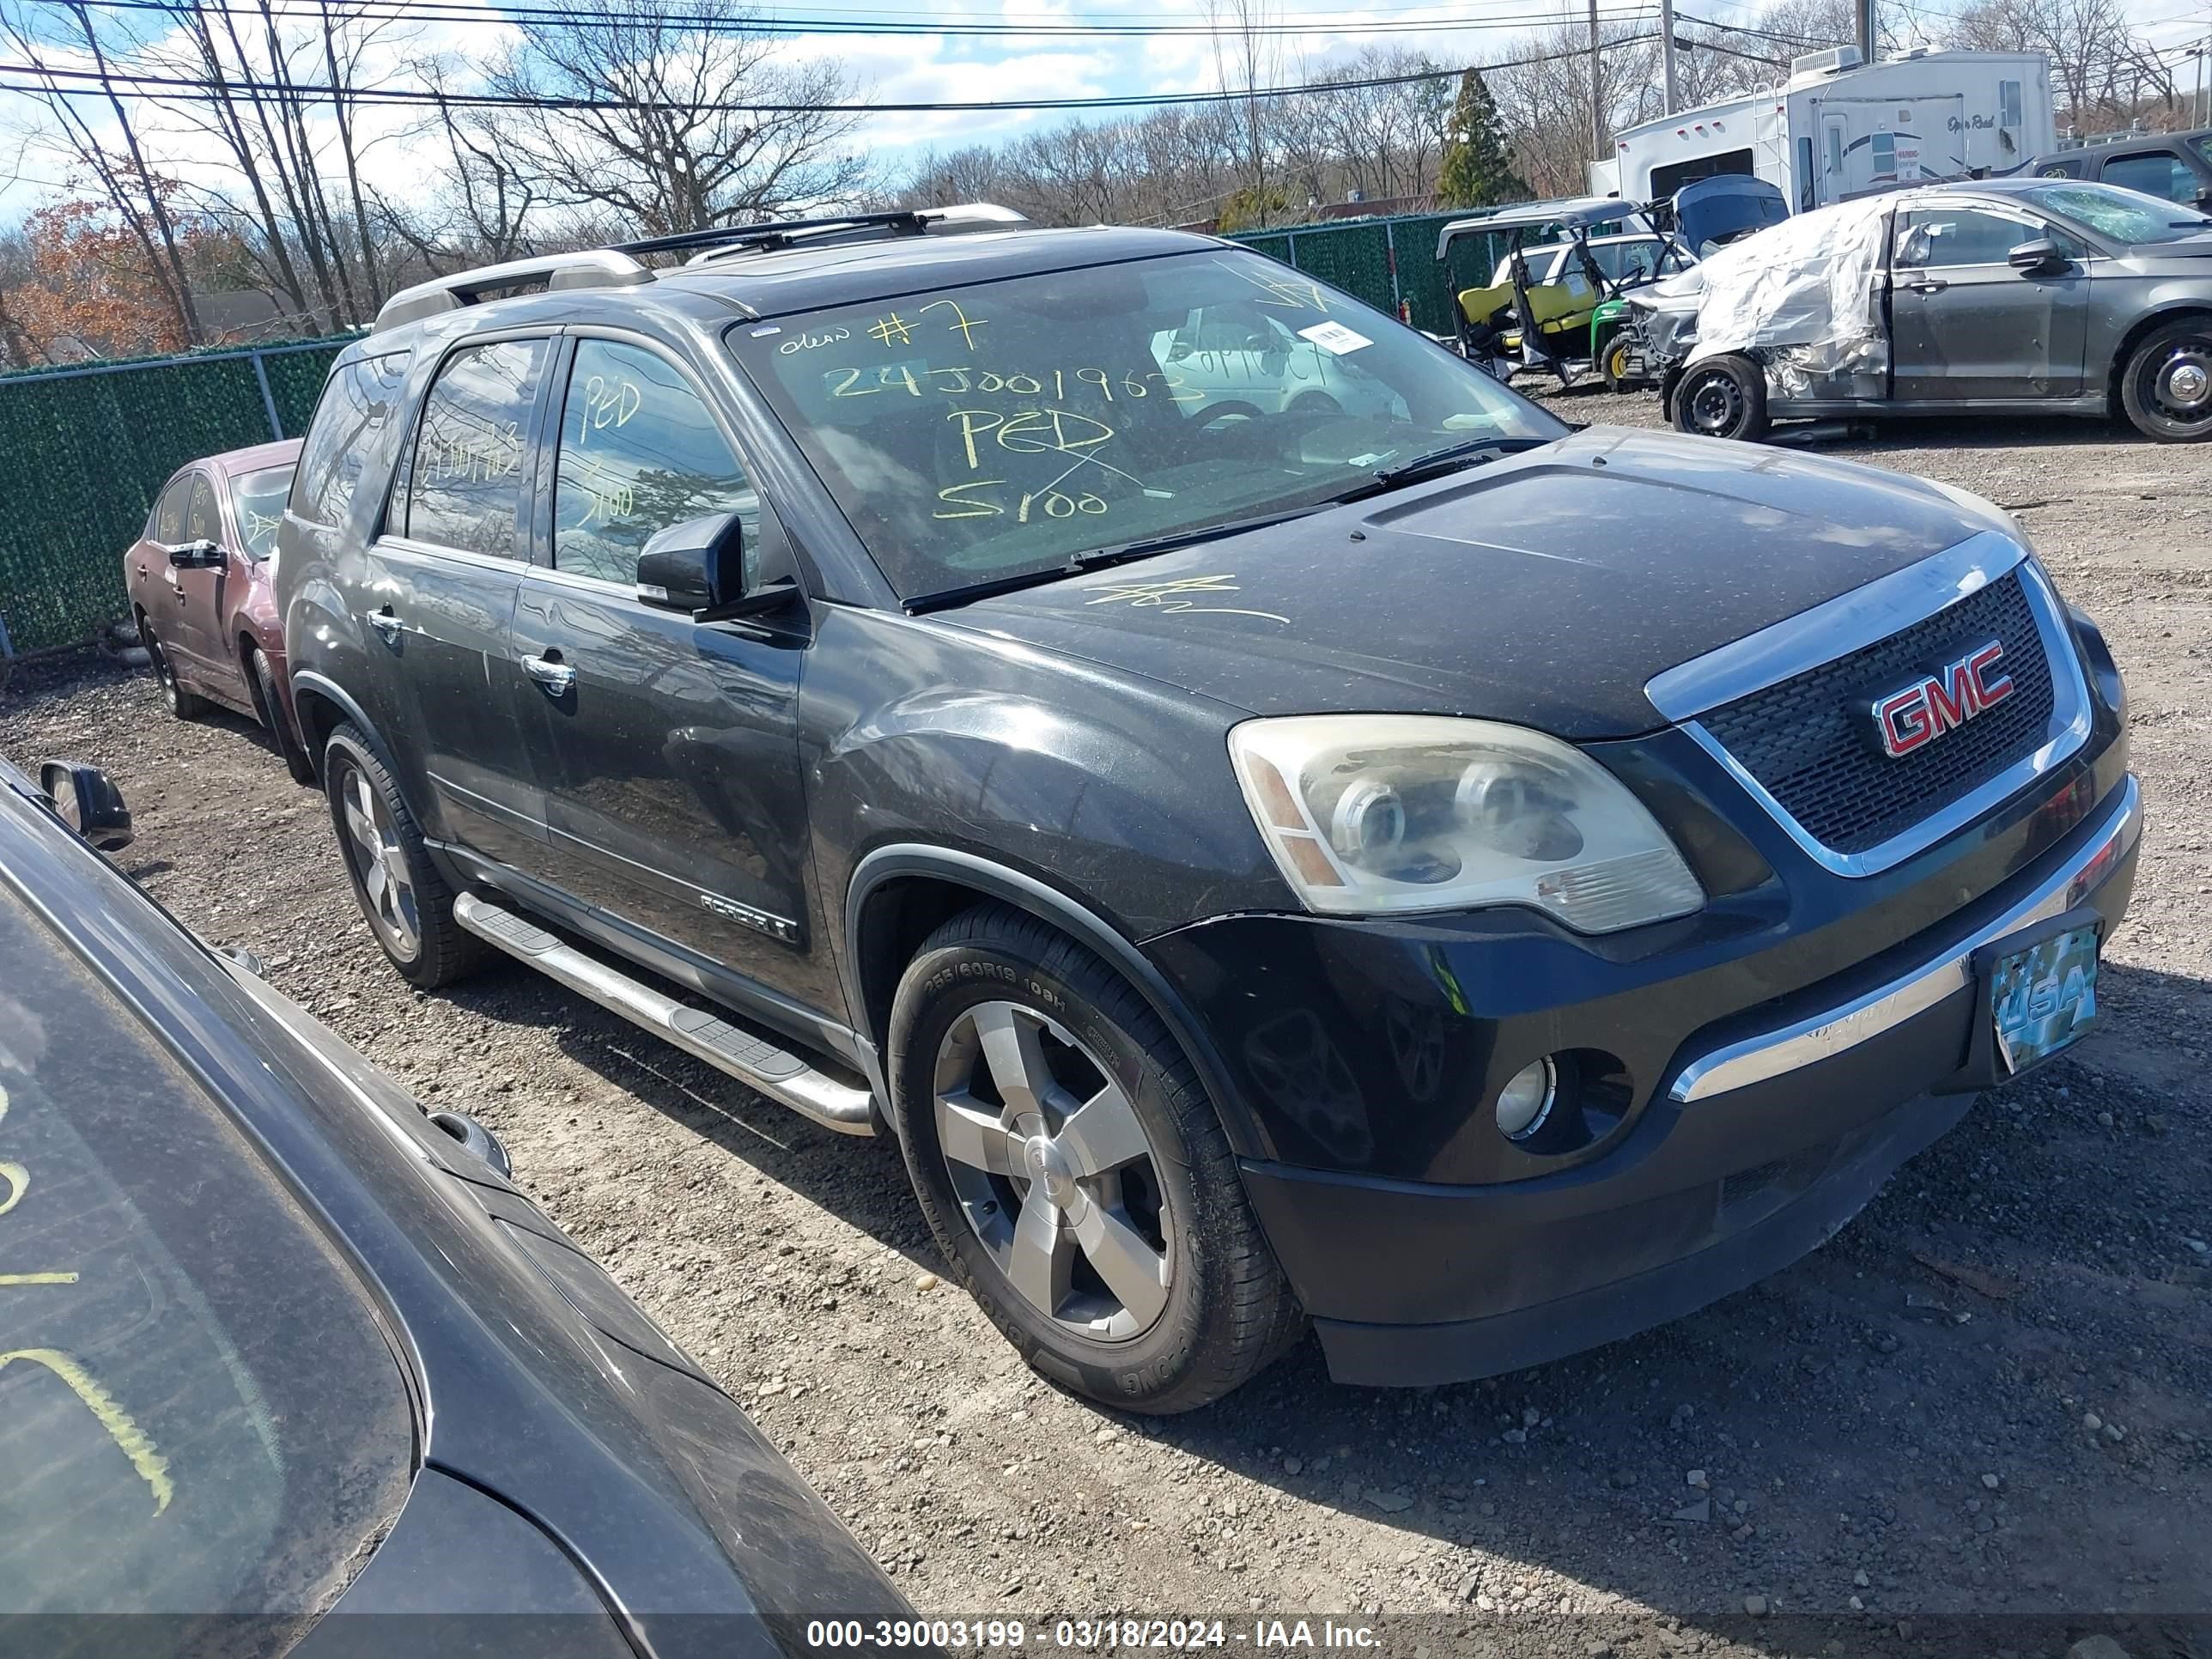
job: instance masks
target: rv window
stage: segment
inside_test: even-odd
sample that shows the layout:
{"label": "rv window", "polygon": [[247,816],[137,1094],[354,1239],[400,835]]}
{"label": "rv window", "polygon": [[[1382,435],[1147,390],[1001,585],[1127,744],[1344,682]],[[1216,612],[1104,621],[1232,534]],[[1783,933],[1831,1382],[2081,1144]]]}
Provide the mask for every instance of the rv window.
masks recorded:
{"label": "rv window", "polygon": [[2016,80],[2005,80],[1999,82],[1999,124],[2001,127],[2017,127],[2022,125],[2022,82]]}
{"label": "rv window", "polygon": [[1842,127],[1838,125],[1831,125],[1826,129],[1826,170],[1832,173],[1841,173],[1844,165],[1844,145]]}
{"label": "rv window", "polygon": [[1800,137],[1797,142],[1798,212],[1810,211],[1815,204],[1815,185],[1814,176],[1814,149],[1810,137]]}
{"label": "rv window", "polygon": [[1869,143],[1874,176],[1877,178],[1893,178],[1896,173],[1895,136],[1891,132],[1881,131],[1871,135]]}

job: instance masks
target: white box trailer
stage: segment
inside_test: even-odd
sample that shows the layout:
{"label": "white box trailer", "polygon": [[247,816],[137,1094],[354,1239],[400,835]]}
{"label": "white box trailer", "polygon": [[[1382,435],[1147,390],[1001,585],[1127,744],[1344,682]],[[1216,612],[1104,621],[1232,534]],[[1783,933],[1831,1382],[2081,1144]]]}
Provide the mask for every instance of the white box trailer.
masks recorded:
{"label": "white box trailer", "polygon": [[1613,159],[1592,169],[1593,190],[1639,203],[1664,198],[1689,181],[1721,173],[1747,173],[1778,185],[1794,211],[1802,211],[1884,185],[1954,176],[1974,168],[2001,174],[2057,144],[2046,57],[2042,54],[1919,50],[1869,65],[1849,46],[1798,58],[1787,83],[1755,94],[1647,122],[1617,134]]}

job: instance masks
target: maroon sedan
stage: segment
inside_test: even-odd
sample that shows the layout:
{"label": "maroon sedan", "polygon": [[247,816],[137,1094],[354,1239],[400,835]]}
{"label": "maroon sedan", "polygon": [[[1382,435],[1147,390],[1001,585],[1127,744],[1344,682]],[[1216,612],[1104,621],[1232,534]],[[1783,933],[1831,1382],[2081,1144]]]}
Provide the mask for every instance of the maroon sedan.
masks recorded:
{"label": "maroon sedan", "polygon": [[179,471],[160,493],[142,537],[125,556],[125,580],[140,631],[173,714],[190,719],[209,701],[253,715],[270,731],[295,780],[313,782],[313,768],[301,744],[291,704],[282,624],[271,599],[269,562],[301,446],[290,439],[205,458]]}

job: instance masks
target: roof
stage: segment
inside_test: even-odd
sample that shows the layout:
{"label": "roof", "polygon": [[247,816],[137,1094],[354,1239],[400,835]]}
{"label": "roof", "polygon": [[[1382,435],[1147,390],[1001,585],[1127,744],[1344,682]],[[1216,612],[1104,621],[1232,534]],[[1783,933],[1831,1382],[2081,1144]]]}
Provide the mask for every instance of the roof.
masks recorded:
{"label": "roof", "polygon": [[205,458],[203,462],[228,476],[235,477],[272,467],[295,464],[303,442],[296,437],[283,440],[235,449]]}
{"label": "roof", "polygon": [[1627,219],[1643,213],[1642,204],[1616,197],[1585,197],[1516,204],[1448,222],[1439,231],[1436,257],[1443,258],[1449,243],[1458,235],[1494,233],[1558,226],[1574,228]]}

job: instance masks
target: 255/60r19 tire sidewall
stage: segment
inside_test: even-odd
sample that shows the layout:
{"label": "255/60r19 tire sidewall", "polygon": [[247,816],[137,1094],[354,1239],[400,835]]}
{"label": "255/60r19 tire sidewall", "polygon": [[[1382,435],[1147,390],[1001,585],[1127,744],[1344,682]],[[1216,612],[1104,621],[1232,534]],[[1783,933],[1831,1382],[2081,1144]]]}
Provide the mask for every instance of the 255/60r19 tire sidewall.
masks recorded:
{"label": "255/60r19 tire sidewall", "polygon": [[[1273,1361],[1304,1329],[1304,1319],[1251,1212],[1219,1119],[1188,1060],[1143,998],[1097,957],[1039,920],[988,903],[951,920],[924,944],[901,982],[890,1026],[889,1067],[895,1117],[913,1186],[940,1249],[978,1304],[1034,1369],[1071,1389],[1111,1406],[1158,1414],[1194,1409],[1226,1395]],[[939,1048],[963,1013],[995,1000],[1031,1008],[1060,1025],[1097,1060],[1130,1101],[1151,1146],[1172,1266],[1165,1307],[1152,1327],[1124,1342],[1094,1341],[1033,1310],[993,1260],[964,1213],[939,1142],[935,1103]]]}

